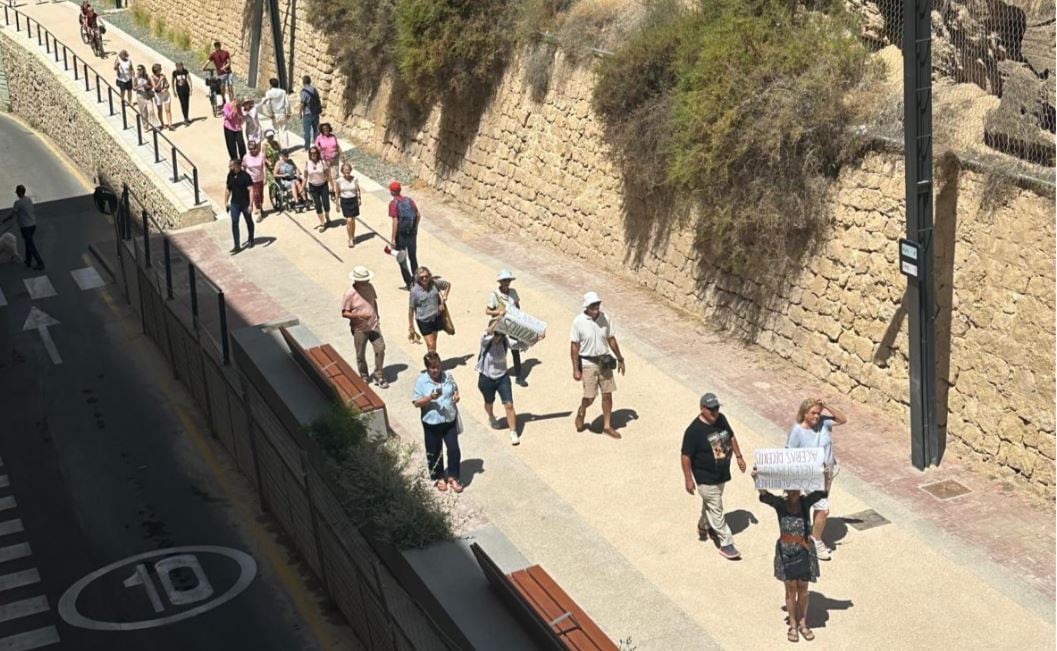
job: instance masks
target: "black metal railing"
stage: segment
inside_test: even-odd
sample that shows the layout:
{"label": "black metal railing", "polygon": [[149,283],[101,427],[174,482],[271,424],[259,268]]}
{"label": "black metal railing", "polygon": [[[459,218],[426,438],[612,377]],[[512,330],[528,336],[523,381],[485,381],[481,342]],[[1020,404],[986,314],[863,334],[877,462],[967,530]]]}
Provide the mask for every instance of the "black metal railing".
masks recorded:
{"label": "black metal railing", "polygon": [[[56,64],[61,63],[66,72],[72,71],[75,80],[83,81],[85,92],[91,92],[93,80],[97,104],[104,104],[103,91],[105,87],[107,109],[110,117],[117,114],[113,95],[117,94],[122,118],[122,131],[130,128],[128,114],[129,109],[134,114],[137,133],[137,143],[141,146],[147,144],[144,138],[144,119],[136,108],[124,100],[120,93],[93,68],[37,21],[22,13],[13,7],[4,5],[3,10],[5,25],[10,26],[14,24],[17,32],[24,32],[31,40],[35,34],[38,45],[43,46],[48,54],[52,55]],[[173,184],[185,179],[192,184],[195,205],[202,203],[197,166],[168,138],[157,130],[150,127],[146,127],[151,129],[154,158],[154,163],[160,163],[164,159],[171,162]],[[186,164],[180,166],[180,159]]]}

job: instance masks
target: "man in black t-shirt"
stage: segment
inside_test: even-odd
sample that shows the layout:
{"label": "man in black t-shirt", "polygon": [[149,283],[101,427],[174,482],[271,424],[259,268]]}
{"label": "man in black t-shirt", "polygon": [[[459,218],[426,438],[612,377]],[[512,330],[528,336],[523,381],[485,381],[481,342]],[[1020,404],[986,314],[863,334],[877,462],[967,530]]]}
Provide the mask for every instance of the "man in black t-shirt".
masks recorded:
{"label": "man in black t-shirt", "polygon": [[254,245],[254,225],[251,215],[250,189],[253,184],[253,180],[248,173],[242,170],[240,161],[234,159],[230,161],[225,190],[225,203],[230,215],[234,245],[230,252],[235,255],[240,249],[239,217],[242,216],[246,222],[248,233],[247,247],[251,249]]}
{"label": "man in black t-shirt", "polygon": [[698,533],[701,540],[711,536],[717,539],[720,555],[732,560],[740,558],[740,554],[734,546],[732,533],[725,520],[722,498],[725,483],[731,480],[730,467],[732,454],[736,459],[740,472],[745,473],[746,465],[733,431],[724,415],[719,413],[720,404],[714,393],[707,393],[700,399],[700,413],[687,428],[684,434],[681,452],[681,464],[687,492],[692,495],[697,492],[702,500],[701,516],[698,523]]}

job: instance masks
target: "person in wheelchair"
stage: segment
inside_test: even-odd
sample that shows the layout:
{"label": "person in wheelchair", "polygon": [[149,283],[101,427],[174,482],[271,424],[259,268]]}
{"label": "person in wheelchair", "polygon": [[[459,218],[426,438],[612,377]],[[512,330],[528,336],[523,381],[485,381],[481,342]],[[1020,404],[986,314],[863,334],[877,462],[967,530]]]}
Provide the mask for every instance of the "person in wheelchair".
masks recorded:
{"label": "person in wheelchair", "polygon": [[[279,192],[279,196],[283,198],[282,204],[289,204],[303,208],[307,201],[297,166],[285,151],[280,151],[279,158],[272,170],[272,180]],[[291,191],[293,196],[293,202],[290,201]]]}

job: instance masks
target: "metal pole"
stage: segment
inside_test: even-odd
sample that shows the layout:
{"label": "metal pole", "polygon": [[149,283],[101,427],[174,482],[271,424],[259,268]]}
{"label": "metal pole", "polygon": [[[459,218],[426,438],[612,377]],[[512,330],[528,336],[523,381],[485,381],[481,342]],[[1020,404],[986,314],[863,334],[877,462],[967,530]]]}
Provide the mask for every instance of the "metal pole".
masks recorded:
{"label": "metal pole", "polygon": [[166,290],[167,299],[171,300],[173,297],[172,272],[171,265],[171,258],[170,243],[167,237],[163,237],[163,253],[165,270]]}
{"label": "metal pole", "polygon": [[112,87],[108,85],[107,90],[109,111],[109,115],[113,116],[115,112],[114,110],[113,97],[113,91]]}
{"label": "metal pole", "polygon": [[282,27],[282,19],[278,0],[268,0],[268,11],[272,33],[272,41],[274,50],[277,74],[281,88],[289,90],[290,88],[285,61]]}
{"label": "metal pole", "polygon": [[155,164],[160,162],[159,148],[158,139],[159,134],[157,129],[152,130],[155,159]]}
{"label": "metal pole", "polygon": [[140,113],[137,110],[136,115],[136,125],[138,145],[142,146],[144,144],[142,130],[142,121]]}
{"label": "metal pole", "polygon": [[188,277],[190,293],[193,324],[196,330],[198,326],[198,304],[196,286],[196,271],[194,266],[192,263],[188,263]]}
{"label": "metal pole", "polygon": [[44,41],[44,45],[46,50],[46,53],[51,54],[52,50],[51,46],[51,42],[48,37],[50,34],[50,32],[46,32]]}
{"label": "metal pole", "polygon": [[177,150],[175,146],[172,146],[171,151],[172,164],[173,174],[173,182],[175,183],[179,182],[178,166],[177,155]]}
{"label": "metal pole", "polygon": [[200,196],[199,179],[197,167],[192,165],[192,176],[194,193],[195,205],[201,204]]}
{"label": "metal pole", "polygon": [[933,231],[931,49],[931,0],[905,0],[903,34],[906,216],[906,238],[920,244],[921,249],[917,279],[908,277],[907,294],[909,321],[909,377],[911,440],[911,461],[916,468],[923,469],[939,462],[939,443],[935,404],[935,318],[932,239]]}
{"label": "metal pole", "polygon": [[130,218],[130,204],[129,189],[127,184],[123,183],[122,198],[122,204],[123,208],[122,215],[122,239],[127,241],[130,236],[130,229],[128,225],[128,221]]}
{"label": "metal pole", "polygon": [[100,79],[98,74],[96,74],[95,79],[97,99],[97,104],[102,102],[101,92],[101,88]]}
{"label": "metal pole", "polygon": [[146,210],[141,210],[143,226],[143,236],[145,260],[145,268],[151,268],[151,254],[149,236],[149,218]]}
{"label": "metal pole", "polygon": [[122,118],[123,126],[123,130],[128,130],[128,123],[126,110],[127,104],[122,96],[121,102]]}
{"label": "metal pole", "polygon": [[83,62],[84,72],[84,78],[85,90],[86,92],[90,91],[89,67],[86,62]]}
{"label": "metal pole", "polygon": [[217,295],[221,334],[221,339],[222,357],[224,365],[230,364],[230,355],[227,324],[226,303],[224,293],[221,289]]}

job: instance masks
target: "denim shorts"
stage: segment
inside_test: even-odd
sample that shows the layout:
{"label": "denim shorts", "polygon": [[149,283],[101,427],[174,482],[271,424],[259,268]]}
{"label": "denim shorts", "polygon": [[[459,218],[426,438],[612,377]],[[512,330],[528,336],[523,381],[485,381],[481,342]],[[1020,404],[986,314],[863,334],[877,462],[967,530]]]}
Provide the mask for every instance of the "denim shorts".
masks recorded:
{"label": "denim shorts", "polygon": [[497,379],[490,378],[483,374],[479,374],[478,387],[484,399],[485,403],[489,404],[494,403],[496,394],[498,392],[502,404],[512,404],[512,388],[509,376],[505,374]]}

